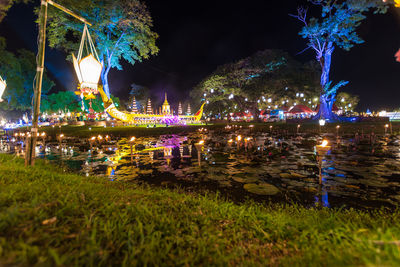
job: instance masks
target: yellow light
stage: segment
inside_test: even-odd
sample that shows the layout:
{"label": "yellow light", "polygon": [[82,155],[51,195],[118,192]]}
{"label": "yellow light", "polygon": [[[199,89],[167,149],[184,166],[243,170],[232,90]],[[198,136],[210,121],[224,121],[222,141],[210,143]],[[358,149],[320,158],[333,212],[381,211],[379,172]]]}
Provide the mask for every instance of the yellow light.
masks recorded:
{"label": "yellow light", "polygon": [[134,142],[136,138],[135,137],[131,137],[130,140],[130,142]]}
{"label": "yellow light", "polygon": [[237,141],[241,141],[242,137],[243,136],[239,135],[237,137]]}
{"label": "yellow light", "polygon": [[337,125],[336,128],[339,129],[340,127],[340,125]]}
{"label": "yellow light", "polygon": [[92,136],[90,140],[94,141],[95,139],[96,141],[96,137],[93,136],[93,138]]}
{"label": "yellow light", "polygon": [[300,128],[301,126],[302,125],[297,125],[297,128]]}
{"label": "yellow light", "polygon": [[205,144],[204,143],[204,140],[200,140],[199,143],[201,145]]}
{"label": "yellow light", "polygon": [[395,0],[395,7],[400,7],[400,0]]}
{"label": "yellow light", "polygon": [[45,136],[46,134],[47,133],[43,132],[42,131],[41,136]]}
{"label": "yellow light", "polygon": [[1,75],[0,77],[0,102],[4,101],[3,100],[2,97],[5,90],[7,86],[6,81],[2,79]]}
{"label": "yellow light", "polygon": [[251,140],[251,137],[248,137],[244,140],[249,141]]}
{"label": "yellow light", "polygon": [[322,147],[326,147],[328,145],[328,141],[327,140],[323,140],[321,145]]}
{"label": "yellow light", "polygon": [[100,135],[98,135],[98,139],[101,140],[102,140],[103,137]]}
{"label": "yellow light", "polygon": [[62,134],[61,133],[60,138],[63,138],[64,136],[64,134]]}
{"label": "yellow light", "polygon": [[231,139],[227,141],[229,142],[227,143],[232,143],[233,141],[233,139]]}
{"label": "yellow light", "polygon": [[386,123],[385,128],[388,128],[390,126],[387,124]]}

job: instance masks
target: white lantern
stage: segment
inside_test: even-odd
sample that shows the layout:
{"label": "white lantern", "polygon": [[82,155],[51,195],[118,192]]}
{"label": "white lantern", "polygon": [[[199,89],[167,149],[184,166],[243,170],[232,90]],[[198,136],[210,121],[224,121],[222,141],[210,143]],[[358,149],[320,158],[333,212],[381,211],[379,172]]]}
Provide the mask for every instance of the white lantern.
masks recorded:
{"label": "white lantern", "polygon": [[5,90],[7,86],[6,81],[2,79],[1,75],[0,77],[0,102],[4,101],[3,100],[2,97]]}
{"label": "white lantern", "polygon": [[84,93],[88,89],[95,94],[97,93],[97,89],[100,78],[101,72],[103,67],[101,63],[91,54],[82,59],[79,62],[73,54],[73,61],[75,70],[77,74],[81,89]]}
{"label": "white lantern", "polygon": [[[98,93],[98,85],[100,78],[103,65],[101,64],[94,45],[87,28],[87,25],[85,24],[81,41],[77,57],[73,54],[73,64],[79,81],[81,93],[86,97],[91,96]],[[88,46],[86,50],[89,54],[85,57],[82,57],[85,45]]]}

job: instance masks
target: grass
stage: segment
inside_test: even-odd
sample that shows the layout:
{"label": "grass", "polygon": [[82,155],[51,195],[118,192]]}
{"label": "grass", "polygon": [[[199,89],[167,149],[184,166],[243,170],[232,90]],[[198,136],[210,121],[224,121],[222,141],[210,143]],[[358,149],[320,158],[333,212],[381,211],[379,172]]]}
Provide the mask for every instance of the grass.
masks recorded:
{"label": "grass", "polygon": [[231,265],[254,266],[276,265],[289,266],[321,266],[378,265],[394,266],[400,263],[400,229],[399,225],[400,211],[381,210],[368,212],[355,210],[309,209],[300,206],[286,205],[264,205],[250,202],[239,205],[220,198],[216,195],[201,195],[175,190],[149,187],[132,183],[107,181],[103,178],[85,177],[63,172],[63,170],[39,160],[36,166],[25,168],[21,159],[8,155],[0,155],[0,265],[15,265],[62,266],[83,265],[96,266],[125,265],[222,266]]}

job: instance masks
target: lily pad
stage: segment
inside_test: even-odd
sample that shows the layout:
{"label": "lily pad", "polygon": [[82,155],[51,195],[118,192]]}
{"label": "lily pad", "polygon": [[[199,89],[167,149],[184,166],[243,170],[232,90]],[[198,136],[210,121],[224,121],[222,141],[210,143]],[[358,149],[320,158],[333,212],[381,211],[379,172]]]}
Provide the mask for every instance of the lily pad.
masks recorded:
{"label": "lily pad", "polygon": [[244,189],[251,193],[259,195],[274,195],[278,193],[279,191],[279,189],[273,185],[265,183],[260,184],[250,183],[251,184],[246,184],[244,185]]}

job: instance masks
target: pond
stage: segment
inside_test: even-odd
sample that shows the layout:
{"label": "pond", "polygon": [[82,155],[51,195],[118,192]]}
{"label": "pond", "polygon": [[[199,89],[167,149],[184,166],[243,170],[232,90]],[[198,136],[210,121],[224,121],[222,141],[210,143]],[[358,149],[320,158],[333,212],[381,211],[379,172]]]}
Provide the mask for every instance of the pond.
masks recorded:
{"label": "pond", "polygon": [[[97,175],[106,179],[149,184],[155,186],[179,187],[187,191],[203,192],[212,191],[239,203],[248,199],[259,201],[282,203],[298,203],[306,206],[347,207],[363,208],[394,207],[400,203],[400,140],[398,136],[353,135],[349,136],[336,136],[332,134],[293,134],[273,132],[255,132],[250,128],[244,128],[227,126],[224,130],[212,131],[203,130],[187,134],[137,138],[131,143],[129,139],[109,140],[104,137],[88,140],[73,138],[63,138],[61,148],[58,140],[39,143],[37,150],[40,156],[56,164],[60,164],[66,168],[87,175]],[[320,180],[315,145],[321,143],[322,139],[327,139],[332,147],[322,162],[322,180]],[[1,150],[20,154],[23,142],[11,137],[2,141]]]}

